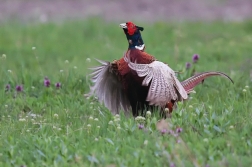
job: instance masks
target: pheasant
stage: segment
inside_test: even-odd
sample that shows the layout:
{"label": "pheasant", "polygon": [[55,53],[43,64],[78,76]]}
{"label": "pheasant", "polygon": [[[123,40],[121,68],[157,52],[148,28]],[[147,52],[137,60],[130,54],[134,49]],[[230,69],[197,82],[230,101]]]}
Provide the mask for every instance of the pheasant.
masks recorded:
{"label": "pheasant", "polygon": [[189,94],[193,89],[196,86],[208,77],[217,75],[225,77],[233,82],[229,76],[221,72],[204,72],[193,76],[184,81],[180,82],[177,78],[174,71],[166,64],[155,59],[155,57],[149,54],[144,51],[145,47],[140,31],[145,29],[130,22],[120,24],[120,27],[123,29],[129,44],[127,51],[121,59],[110,62],[100,60],[96,60],[101,63],[101,65],[90,69],[94,71],[91,73],[93,85],[90,89],[88,96],[97,96],[99,101],[105,105],[111,112],[115,114],[122,110],[126,113],[132,112],[133,116],[137,116],[139,112],[143,113],[144,110],[153,110],[157,105],[163,112],[164,108],[168,108],[170,113],[171,113],[175,104],[179,101],[183,101],[187,99]]}

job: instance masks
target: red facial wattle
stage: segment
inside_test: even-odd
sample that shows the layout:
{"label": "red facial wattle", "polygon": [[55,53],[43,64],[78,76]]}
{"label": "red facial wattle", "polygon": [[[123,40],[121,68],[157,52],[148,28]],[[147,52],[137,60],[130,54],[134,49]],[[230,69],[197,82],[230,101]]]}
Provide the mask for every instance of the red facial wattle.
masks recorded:
{"label": "red facial wattle", "polygon": [[136,25],[135,24],[131,22],[127,22],[126,25],[127,25],[128,33],[129,35],[133,35],[137,29]]}

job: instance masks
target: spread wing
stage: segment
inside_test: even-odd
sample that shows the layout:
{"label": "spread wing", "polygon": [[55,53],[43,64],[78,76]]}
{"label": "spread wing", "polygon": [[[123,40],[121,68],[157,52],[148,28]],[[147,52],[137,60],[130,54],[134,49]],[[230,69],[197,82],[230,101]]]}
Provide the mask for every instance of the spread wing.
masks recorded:
{"label": "spread wing", "polygon": [[169,66],[159,61],[155,61],[149,64],[137,64],[129,61],[126,54],[126,56],[124,56],[126,62],[128,62],[128,66],[133,70],[136,71],[139,77],[145,77],[142,83],[142,85],[148,86],[150,83],[150,87],[147,98],[146,100],[150,102],[148,103],[151,105],[163,106],[167,104],[166,103],[171,101],[172,100],[181,100],[189,98],[185,90],[177,78],[176,79],[175,73]]}
{"label": "spread wing", "polygon": [[104,104],[112,113],[117,114],[121,111],[119,110],[124,110],[125,112],[129,112],[130,110],[130,104],[123,90],[122,84],[118,79],[118,78],[110,69],[110,62],[103,61],[97,59],[97,60],[101,65],[96,67],[90,68],[92,70],[91,77],[91,81],[93,82],[93,86],[90,87],[90,92],[87,96],[92,96],[92,95],[97,97],[100,103],[104,103]]}

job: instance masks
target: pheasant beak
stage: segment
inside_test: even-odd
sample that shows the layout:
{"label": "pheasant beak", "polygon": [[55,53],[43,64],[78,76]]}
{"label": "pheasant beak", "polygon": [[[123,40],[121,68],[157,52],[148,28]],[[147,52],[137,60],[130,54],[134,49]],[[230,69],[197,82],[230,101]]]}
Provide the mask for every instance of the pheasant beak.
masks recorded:
{"label": "pheasant beak", "polygon": [[126,23],[122,23],[118,26],[124,29],[127,29],[127,27]]}

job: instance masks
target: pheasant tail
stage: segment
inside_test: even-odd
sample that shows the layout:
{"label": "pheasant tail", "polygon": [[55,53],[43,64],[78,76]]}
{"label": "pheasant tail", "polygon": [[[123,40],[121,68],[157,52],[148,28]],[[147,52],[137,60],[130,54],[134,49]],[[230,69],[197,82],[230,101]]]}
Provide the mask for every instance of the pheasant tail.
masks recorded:
{"label": "pheasant tail", "polygon": [[232,79],[227,75],[225,73],[216,71],[217,72],[213,71],[208,71],[210,72],[205,72],[199,73],[181,82],[181,84],[184,88],[188,94],[193,91],[194,87],[201,83],[205,79],[212,76],[220,76],[224,77],[228,79],[233,83],[234,83]]}

